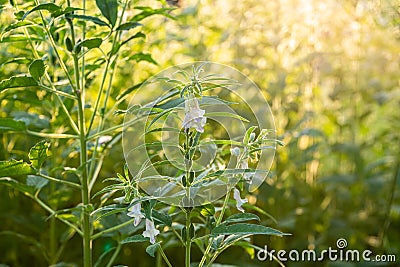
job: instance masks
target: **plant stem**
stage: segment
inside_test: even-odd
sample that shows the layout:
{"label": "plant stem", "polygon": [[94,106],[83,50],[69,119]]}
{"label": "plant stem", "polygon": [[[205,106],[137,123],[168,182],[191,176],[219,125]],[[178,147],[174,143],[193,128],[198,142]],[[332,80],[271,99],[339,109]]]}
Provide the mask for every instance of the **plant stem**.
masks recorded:
{"label": "plant stem", "polygon": [[128,225],[133,224],[134,220],[135,219],[131,219],[123,223],[110,228],[108,228],[91,236],[92,240],[94,240],[106,233],[112,232]]}
{"label": "plant stem", "polygon": [[[81,190],[83,209],[82,223],[83,241],[83,267],[92,267],[92,251],[91,230],[90,215],[87,209],[90,205],[90,196],[88,178],[87,155],[87,145],[86,136],[85,117],[84,110],[85,102],[84,95],[82,91],[80,80],[80,71],[77,51],[74,50],[72,54],[73,56],[75,80],[75,92],[78,99],[78,110],[79,130],[80,152],[80,167],[82,168],[81,177]],[[76,45],[74,26],[71,20],[66,20],[70,26],[71,40],[74,46]]]}
{"label": "plant stem", "polygon": [[[221,222],[225,211],[230,197],[231,191],[233,189],[230,189],[226,195],[225,198],[220,214],[216,222],[216,226],[218,226]],[[206,249],[201,260],[199,264],[199,267],[202,267],[204,264],[207,258],[207,256],[211,248],[212,244],[214,240],[214,237],[212,237],[208,244]]]}
{"label": "plant stem", "polygon": [[78,184],[68,181],[59,179],[45,175],[41,173],[37,175],[39,176],[50,181],[51,181],[64,184],[67,185],[68,185],[77,189],[81,189],[81,186]]}
{"label": "plant stem", "polygon": [[173,267],[172,266],[163,250],[161,246],[161,245],[158,246],[159,250],[159,251],[164,260],[169,267]]}
{"label": "plant stem", "polygon": [[185,257],[185,267],[190,267],[191,257],[191,244],[190,227],[190,211],[186,210],[186,232]]}
{"label": "plant stem", "polygon": [[[101,108],[99,125],[97,129],[97,133],[103,130],[105,122],[105,112],[112,87],[113,77],[114,79],[115,69],[117,64],[118,54],[115,55],[113,63],[111,65],[112,52],[116,46],[120,36],[120,32],[116,31],[115,35],[110,52],[110,56],[107,58],[107,62],[105,67],[103,76],[96,101],[95,106],[88,128],[88,134],[89,134],[98,110],[101,97],[106,78],[108,73],[110,73],[105,98],[103,103],[103,107]],[[94,169],[95,171],[97,153],[99,142],[98,137],[95,141],[95,144],[92,156],[92,159],[89,165],[89,175],[90,179],[95,181],[88,181],[94,184],[97,176],[93,176]],[[127,6],[130,0],[125,0],[120,18],[118,22],[117,27],[121,25],[123,16]],[[90,193],[91,188],[90,186],[89,191]]]}
{"label": "plant stem", "polygon": [[47,133],[37,132],[29,130],[26,130],[26,133],[31,135],[45,138],[58,139],[78,139],[79,137],[78,135],[64,134],[51,133]]}
{"label": "plant stem", "polygon": [[391,184],[390,185],[390,190],[389,197],[385,213],[385,217],[383,227],[380,235],[381,247],[383,248],[385,236],[390,225],[390,214],[394,200],[395,195],[396,191],[396,184],[398,183],[398,179],[400,179],[400,159],[397,159],[394,169],[393,179]]}
{"label": "plant stem", "polygon": [[[39,86],[44,89],[55,94],[56,98],[57,101],[63,111],[67,117],[70,124],[73,130],[77,133],[79,133],[79,130],[76,125],[69,112],[64,103],[60,97],[60,95],[62,95],[66,97],[76,99],[76,97],[72,96],[69,94],[57,90],[52,82],[46,68],[45,72],[45,76],[46,78],[49,82],[51,86],[51,88],[49,88],[41,84]],[[31,49],[35,59],[39,59],[40,57],[32,41],[29,33],[26,28],[23,28],[24,33],[28,40],[31,47]],[[47,24],[43,17],[41,13],[40,13],[43,24],[47,34],[49,35],[50,33],[47,29]],[[54,41],[51,43],[54,50],[57,48],[53,46],[54,42]],[[15,7],[18,12],[19,10],[17,4]],[[38,5],[37,1],[35,1],[35,4]],[[51,34],[48,38],[52,38]],[[57,59],[61,60],[61,57]]]}
{"label": "plant stem", "polygon": [[52,215],[53,215],[58,219],[75,230],[78,234],[82,235],[82,231],[76,226],[70,222],[62,218],[57,216],[56,212],[42,201],[37,197],[33,196],[29,196],[33,199],[43,208],[47,211]]}
{"label": "plant stem", "polygon": [[109,261],[106,267],[110,267],[114,264],[113,263],[117,257],[121,249],[121,244],[119,241],[117,247]]}

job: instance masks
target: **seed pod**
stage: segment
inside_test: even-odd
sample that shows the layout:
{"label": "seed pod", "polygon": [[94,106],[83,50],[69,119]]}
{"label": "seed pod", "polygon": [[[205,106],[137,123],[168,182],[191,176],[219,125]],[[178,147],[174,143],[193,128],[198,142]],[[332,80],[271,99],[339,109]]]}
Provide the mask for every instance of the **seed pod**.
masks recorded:
{"label": "seed pod", "polygon": [[182,180],[181,181],[183,186],[186,187],[187,185],[187,180],[185,174],[183,177],[182,175]]}
{"label": "seed pod", "polygon": [[187,235],[186,227],[183,227],[181,230],[181,235],[183,240],[186,240],[186,233]]}
{"label": "seed pod", "polygon": [[71,39],[68,37],[66,37],[65,42],[66,47],[69,52],[72,52],[73,51],[73,47]]}
{"label": "seed pod", "polygon": [[[79,54],[80,53],[82,48],[81,45],[77,45],[79,46],[76,46],[75,51],[76,54]],[[79,39],[77,43],[80,43],[81,40]]]}
{"label": "seed pod", "polygon": [[195,229],[193,224],[191,222],[188,233],[190,238],[194,238],[195,236]]}
{"label": "seed pod", "polygon": [[193,181],[195,177],[195,172],[190,172],[189,175],[188,183],[191,184]]}

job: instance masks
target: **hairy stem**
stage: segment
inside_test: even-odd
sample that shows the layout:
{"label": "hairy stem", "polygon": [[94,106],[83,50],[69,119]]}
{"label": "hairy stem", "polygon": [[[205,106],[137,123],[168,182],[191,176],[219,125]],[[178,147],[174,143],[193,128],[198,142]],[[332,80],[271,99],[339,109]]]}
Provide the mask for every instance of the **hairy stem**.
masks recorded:
{"label": "hairy stem", "polygon": [[190,267],[191,257],[191,237],[189,231],[190,233],[190,211],[186,211],[186,230],[185,255],[185,267]]}
{"label": "hairy stem", "polygon": [[[87,160],[87,144],[86,137],[85,116],[84,112],[85,100],[84,95],[82,91],[80,80],[80,72],[78,56],[78,52],[74,50],[72,54],[73,54],[74,69],[75,79],[75,92],[78,99],[78,112],[79,130],[80,152],[80,160],[81,174],[80,178],[81,182],[81,190],[83,209],[82,221],[83,239],[83,267],[91,267],[92,263],[92,250],[91,233],[92,229],[90,221],[90,215],[87,209],[90,205],[90,198],[88,173]],[[74,47],[76,43],[74,26],[71,20],[67,19],[67,21],[70,26],[71,40]]]}

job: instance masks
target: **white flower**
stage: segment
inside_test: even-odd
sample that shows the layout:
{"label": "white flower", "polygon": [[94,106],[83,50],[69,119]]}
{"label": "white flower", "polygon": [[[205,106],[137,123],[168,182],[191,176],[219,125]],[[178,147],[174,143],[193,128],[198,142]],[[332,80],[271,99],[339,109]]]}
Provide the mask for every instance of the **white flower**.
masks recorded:
{"label": "white flower", "polygon": [[234,147],[236,148],[232,148],[230,151],[232,155],[238,157],[240,155],[240,151],[239,147]]}
{"label": "white flower", "polygon": [[115,200],[113,201],[119,204],[123,204],[125,201],[125,196],[121,196],[123,197],[119,197],[112,200]]}
{"label": "white flower", "polygon": [[[246,181],[247,181],[250,185],[252,181],[251,177],[252,179],[253,174],[248,172],[245,172],[243,176]],[[240,162],[240,169],[246,169],[250,168],[248,166],[248,159],[245,159]]]}
{"label": "white flower", "polygon": [[199,132],[204,132],[204,127],[206,123],[206,117],[204,117],[205,111],[205,110],[200,109],[198,100],[197,98],[193,96],[188,96],[190,97],[185,100],[185,116],[183,124],[184,129],[194,128]]}
{"label": "white flower", "polygon": [[103,144],[109,142],[111,139],[112,141],[112,136],[102,136],[98,139],[98,143],[100,144]]}
{"label": "white flower", "polygon": [[144,219],[144,217],[140,210],[141,210],[141,206],[140,202],[139,202],[128,209],[129,212],[126,214],[130,217],[133,217],[134,219],[134,226],[137,226],[140,222],[143,217]]}
{"label": "white flower", "polygon": [[253,133],[255,132],[251,133],[249,137],[249,141],[251,142],[255,140],[255,133]]}
{"label": "white flower", "polygon": [[249,202],[248,201],[247,199],[241,199],[240,197],[240,193],[238,189],[234,188],[234,198],[236,202],[236,207],[239,211],[244,212],[244,210],[241,206],[245,203]]}
{"label": "white flower", "polygon": [[149,237],[150,239],[150,241],[153,245],[156,241],[155,238],[160,232],[159,230],[155,229],[154,222],[146,218],[146,229],[143,233],[142,235],[145,237]]}

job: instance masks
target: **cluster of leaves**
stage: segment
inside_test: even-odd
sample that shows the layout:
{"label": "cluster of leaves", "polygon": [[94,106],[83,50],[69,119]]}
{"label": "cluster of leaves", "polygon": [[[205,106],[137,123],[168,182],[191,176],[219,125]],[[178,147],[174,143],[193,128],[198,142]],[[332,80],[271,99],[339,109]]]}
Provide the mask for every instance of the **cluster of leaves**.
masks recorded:
{"label": "cluster of leaves", "polygon": [[[207,1],[189,6],[180,15],[181,24],[176,29],[167,24],[168,31],[159,33],[168,41],[161,44],[160,50],[170,52],[174,57],[163,58],[168,65],[192,58],[219,62],[239,68],[264,90],[273,111],[279,135],[287,145],[284,150],[277,151],[273,176],[255,194],[258,205],[279,219],[277,227],[293,234],[292,238],[271,240],[268,246],[276,249],[285,248],[306,248],[311,245],[318,248],[332,246],[338,238],[346,238],[352,248],[372,249],[377,253],[398,253],[400,237],[396,230],[399,226],[399,205],[398,146],[394,146],[399,140],[398,120],[399,32],[398,0],[393,0],[377,3],[358,1],[339,1],[327,0],[307,3],[298,0],[265,2],[254,0],[244,0],[239,3]],[[255,264],[232,253],[220,259],[228,263]],[[202,35],[192,35],[192,29],[198,29],[200,24]],[[256,244],[263,245],[266,241],[255,238]],[[309,263],[296,263],[306,267]],[[185,40],[182,36],[193,37]],[[331,263],[321,263],[322,267]]]}
{"label": "cluster of leaves", "polygon": [[[152,64],[157,64],[149,53],[141,51],[140,44],[145,38],[143,21],[154,14],[173,19],[170,8],[155,8],[144,6],[134,6],[135,13],[126,22],[123,14],[130,6],[128,1],[120,3],[116,0],[96,0],[96,10],[89,6],[72,6],[69,1],[65,4],[30,2],[19,4],[12,0],[10,10],[14,11],[13,22],[2,28],[0,44],[7,48],[2,52],[8,56],[0,62],[3,71],[12,66],[0,83],[0,89],[2,105],[0,124],[0,130],[6,150],[2,150],[0,165],[0,183],[10,187],[14,193],[13,199],[19,199],[19,193],[28,196],[35,204],[29,208],[40,207],[44,210],[37,215],[49,225],[49,234],[44,238],[31,238],[29,233],[21,234],[18,227],[1,229],[0,235],[10,235],[42,249],[40,255],[30,252],[38,264],[65,266],[83,257],[85,266],[90,265],[90,255],[84,250],[88,243],[108,244],[106,248],[93,251],[96,258],[95,266],[110,266],[117,259],[123,244],[149,242],[148,238],[138,233],[144,225],[133,226],[134,219],[129,218],[126,211],[140,202],[146,219],[153,221],[162,232],[159,242],[146,246],[146,252],[152,256],[161,255],[170,264],[163,250],[181,242],[186,246],[193,242],[205,253],[203,262],[211,264],[222,251],[235,244],[250,249],[249,237],[256,234],[282,236],[283,232],[261,225],[246,223],[252,220],[261,221],[257,215],[248,213],[234,214],[226,218],[211,205],[195,208],[180,209],[163,204],[152,197],[147,197],[138,190],[137,177],[130,178],[126,167],[124,174],[103,181],[115,184],[105,185],[96,181],[102,177],[102,168],[106,168],[105,172],[113,172],[105,160],[108,154],[117,155],[118,149],[115,145],[120,141],[123,124],[119,123],[114,111],[126,105],[129,94],[141,87],[141,82],[122,91],[114,90],[118,81],[114,78],[120,62],[145,61]],[[218,98],[206,94],[219,86],[228,86],[232,81],[213,75],[200,77],[201,67],[194,70],[194,80],[188,73],[180,72],[187,81],[167,80],[176,86],[166,96],[137,109],[138,114],[153,115],[147,131],[153,131],[157,121],[183,104],[183,97],[189,92],[201,97],[204,103]],[[15,260],[6,248],[4,263],[27,264],[22,256]],[[226,116],[245,121],[240,115],[223,112],[213,112],[206,116]],[[220,172],[206,172],[196,177],[211,178],[220,176]],[[83,252],[65,249],[76,245],[83,238]],[[195,137],[189,148],[192,157],[200,139]],[[218,140],[215,145],[232,146],[232,140]],[[123,198],[118,198],[118,204],[110,204],[112,196],[122,193]],[[230,175],[241,172],[232,169]],[[6,226],[15,219],[10,217]],[[221,203],[224,210],[227,204],[234,203]],[[15,51],[9,47],[15,44]],[[25,147],[32,147],[28,152]]]}
{"label": "cluster of leaves", "polygon": [[[91,3],[73,6],[68,2],[63,4],[28,1],[22,4],[12,1],[0,10],[9,21],[1,29],[0,44],[2,48],[0,92],[1,109],[0,132],[2,139],[0,162],[0,184],[10,186],[14,202],[22,193],[34,201],[27,210],[41,207],[45,211],[36,213],[41,221],[49,225],[49,234],[44,238],[37,238],[38,233],[21,233],[20,228],[31,229],[28,218],[10,228],[17,218],[13,216],[4,217],[8,222],[0,233],[18,238],[41,249],[39,254],[29,251],[17,258],[13,258],[12,247],[2,247],[2,262],[23,266],[29,264],[26,260],[33,256],[37,265],[50,265],[64,261],[79,262],[84,252],[65,249],[69,247],[76,247],[74,238],[77,234],[82,238],[97,239],[92,233],[95,229],[104,229],[98,236],[109,233],[107,222],[93,219],[104,203],[91,201],[91,191],[98,187],[97,179],[101,176],[100,172],[107,154],[119,149],[114,146],[121,138],[122,124],[112,114],[117,105],[126,105],[125,99],[133,89],[115,90],[114,72],[118,71],[118,59],[123,58],[127,62],[147,61],[152,64],[157,64],[150,54],[141,50],[139,45],[146,37],[143,27],[147,18],[157,14],[171,19],[170,8],[161,7],[135,6],[129,16],[122,16],[131,7],[130,0],[120,3],[116,0],[97,0],[95,6]],[[112,264],[116,256],[111,259],[100,256],[96,265]],[[111,222],[116,225],[126,222],[125,218]],[[86,227],[92,220],[94,225]],[[26,147],[33,147],[27,152]]]}

